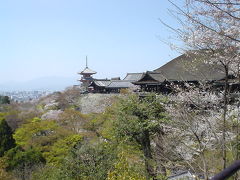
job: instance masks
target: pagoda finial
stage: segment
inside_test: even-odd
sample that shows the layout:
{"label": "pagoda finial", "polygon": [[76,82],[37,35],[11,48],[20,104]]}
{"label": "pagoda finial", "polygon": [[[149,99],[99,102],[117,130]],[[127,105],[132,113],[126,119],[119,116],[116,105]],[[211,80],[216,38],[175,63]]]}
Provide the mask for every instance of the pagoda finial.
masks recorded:
{"label": "pagoda finial", "polygon": [[86,55],[86,68],[88,68],[88,60]]}

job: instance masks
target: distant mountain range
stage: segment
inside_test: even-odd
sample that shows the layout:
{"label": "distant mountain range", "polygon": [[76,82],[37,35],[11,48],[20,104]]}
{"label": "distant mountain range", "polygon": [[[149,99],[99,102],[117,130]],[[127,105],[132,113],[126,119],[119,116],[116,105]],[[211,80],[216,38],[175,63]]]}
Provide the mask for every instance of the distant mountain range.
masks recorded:
{"label": "distant mountain range", "polygon": [[39,78],[24,82],[12,82],[0,83],[0,91],[31,91],[35,90],[50,91],[58,91],[63,90],[67,87],[80,84],[79,83],[76,77],[41,77],[43,78]]}

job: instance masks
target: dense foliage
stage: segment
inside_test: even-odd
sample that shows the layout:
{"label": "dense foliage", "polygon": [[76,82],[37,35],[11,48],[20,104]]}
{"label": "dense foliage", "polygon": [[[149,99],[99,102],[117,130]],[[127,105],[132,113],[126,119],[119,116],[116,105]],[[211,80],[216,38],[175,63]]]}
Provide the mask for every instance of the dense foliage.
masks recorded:
{"label": "dense foliage", "polygon": [[[190,169],[202,175],[204,172],[212,175],[221,169],[221,165],[216,165],[221,157],[220,144],[215,137],[221,130],[221,126],[217,124],[217,116],[221,116],[221,113],[217,106],[218,99],[212,94],[210,99],[206,93],[202,95],[198,93],[198,97],[192,91],[170,96],[164,96],[153,94],[147,94],[143,96],[139,96],[134,94],[125,94],[120,97],[115,97],[115,102],[102,113],[83,114],[76,109],[68,105],[65,109],[61,109],[59,116],[54,119],[43,119],[45,113],[60,111],[57,109],[51,110],[45,109],[38,104],[35,104],[36,108],[31,107],[34,111],[26,111],[26,104],[20,106],[24,106],[24,116],[20,108],[16,111],[10,106],[1,114],[0,133],[4,133],[9,139],[1,142],[12,142],[12,146],[0,146],[4,148],[0,162],[0,179],[48,180],[80,180],[84,179],[97,180],[116,180],[129,179],[133,180],[156,179],[164,180],[169,175],[182,170]],[[228,163],[232,162],[239,146],[237,139],[235,127],[238,125],[237,114],[233,113],[229,116],[228,126],[229,126],[228,132],[232,134],[229,138],[228,151],[227,150]],[[18,125],[13,134],[11,129],[3,118],[8,118],[13,112],[18,115],[11,116],[11,119],[21,116],[22,122]],[[211,103],[215,104],[215,112],[213,117],[211,109],[204,108]],[[196,104],[197,108],[192,108],[189,104]]]}
{"label": "dense foliage", "polygon": [[7,151],[15,146],[15,141],[12,136],[12,132],[11,128],[10,128],[5,120],[1,117],[1,113],[0,115],[0,157],[2,157],[6,151]]}
{"label": "dense foliage", "polygon": [[7,96],[0,96],[0,104],[10,104],[10,98]]}
{"label": "dense foliage", "polygon": [[157,133],[163,133],[162,124],[167,122],[165,110],[163,104],[164,100],[162,97],[152,94],[149,95],[141,98],[135,95],[129,96],[128,99],[121,100],[117,106],[116,111],[116,118],[113,123],[114,131],[116,135],[119,139],[126,138],[130,140],[134,140],[140,147],[144,155],[145,159],[146,170],[151,177],[156,176],[156,172],[154,172],[154,168],[153,166],[154,160],[151,147],[151,137]]}
{"label": "dense foliage", "polygon": [[31,148],[26,150],[22,149],[22,148],[18,146],[10,150],[5,154],[6,162],[6,170],[14,172],[15,176],[19,179],[29,179],[31,175],[31,173],[35,170],[40,166],[45,163],[45,160],[40,152]]}

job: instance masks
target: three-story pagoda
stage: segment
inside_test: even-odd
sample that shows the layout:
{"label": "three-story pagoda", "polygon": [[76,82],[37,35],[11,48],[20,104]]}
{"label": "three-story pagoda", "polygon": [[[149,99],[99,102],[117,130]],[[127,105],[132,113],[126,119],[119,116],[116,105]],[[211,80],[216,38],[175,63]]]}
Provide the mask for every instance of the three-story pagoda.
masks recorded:
{"label": "three-story pagoda", "polygon": [[84,70],[78,73],[78,74],[82,75],[81,79],[78,80],[82,83],[82,87],[84,87],[87,91],[88,89],[88,87],[93,80],[94,80],[92,76],[92,75],[98,73],[88,68],[87,56],[86,58],[86,66]]}

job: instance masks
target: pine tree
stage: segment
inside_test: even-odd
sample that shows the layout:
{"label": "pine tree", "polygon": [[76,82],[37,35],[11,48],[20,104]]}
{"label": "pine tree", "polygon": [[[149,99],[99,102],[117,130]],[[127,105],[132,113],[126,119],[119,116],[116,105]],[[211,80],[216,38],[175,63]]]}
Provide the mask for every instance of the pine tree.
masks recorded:
{"label": "pine tree", "polygon": [[10,128],[5,120],[5,119],[0,120],[0,156],[1,158],[4,154],[4,152],[5,152],[14,147],[15,147],[15,140],[13,138],[12,133],[13,135],[11,128]]}

